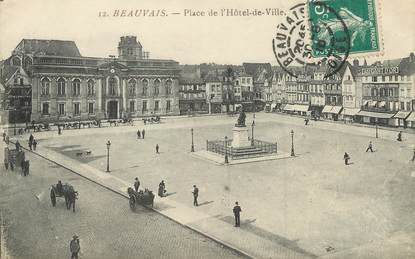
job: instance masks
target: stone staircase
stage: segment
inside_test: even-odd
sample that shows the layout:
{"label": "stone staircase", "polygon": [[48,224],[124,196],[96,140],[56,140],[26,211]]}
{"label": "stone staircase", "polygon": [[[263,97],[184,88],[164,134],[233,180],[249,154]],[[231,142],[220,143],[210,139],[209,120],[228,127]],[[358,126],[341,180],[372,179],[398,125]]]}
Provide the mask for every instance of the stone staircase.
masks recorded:
{"label": "stone staircase", "polygon": [[273,153],[269,153],[266,151],[261,149],[261,148],[253,146],[247,146],[249,147],[245,147],[235,148],[229,149],[229,153],[232,159],[236,160],[237,159],[242,159],[255,157],[259,157],[267,155],[271,155]]}

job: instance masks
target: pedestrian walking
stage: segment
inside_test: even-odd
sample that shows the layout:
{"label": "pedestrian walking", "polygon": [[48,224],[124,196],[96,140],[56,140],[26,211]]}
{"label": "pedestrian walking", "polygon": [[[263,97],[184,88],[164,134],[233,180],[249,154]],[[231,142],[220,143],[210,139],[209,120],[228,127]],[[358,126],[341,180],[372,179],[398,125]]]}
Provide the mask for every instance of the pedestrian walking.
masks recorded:
{"label": "pedestrian walking", "polygon": [[29,138],[28,145],[29,145],[29,149],[32,150],[32,146],[34,138],[32,134],[31,134]]}
{"label": "pedestrian walking", "polygon": [[349,165],[350,156],[345,152],[344,157],[345,165]]}
{"label": "pedestrian walking", "polygon": [[411,161],[415,161],[415,149],[414,147],[413,156],[412,158]]}
{"label": "pedestrian walking", "polygon": [[372,151],[373,153],[372,142],[370,141],[368,146],[366,150],[367,153],[370,149],[371,153]]}
{"label": "pedestrian walking", "polygon": [[140,185],[140,180],[139,182],[138,177],[135,178],[134,187],[134,188],[137,193]]}
{"label": "pedestrian walking", "polygon": [[233,211],[235,219],[235,227],[240,227],[240,212],[242,211],[240,206],[239,205],[237,200],[233,209]]}
{"label": "pedestrian walking", "polygon": [[143,128],[142,133],[142,135],[141,133],[143,140],[145,137],[145,130]]}
{"label": "pedestrian walking", "polygon": [[3,141],[5,141],[6,135],[6,131],[4,129],[3,134]]}
{"label": "pedestrian walking", "polygon": [[193,192],[193,197],[194,199],[193,204],[194,206],[198,206],[198,201],[197,201],[199,190],[196,185],[193,185],[193,189],[194,187],[192,194]]}
{"label": "pedestrian walking", "polygon": [[159,145],[157,143],[155,149],[156,147],[156,153],[159,154]]}
{"label": "pedestrian walking", "polygon": [[4,163],[6,170],[8,170],[9,164],[9,148],[7,147],[5,147],[4,152]]}
{"label": "pedestrian walking", "polygon": [[80,243],[77,235],[74,235],[72,240],[70,241],[70,245],[71,259],[78,259],[78,254],[80,250]]}
{"label": "pedestrian walking", "polygon": [[15,147],[18,152],[19,150],[21,145],[20,144],[18,140],[16,140]]}
{"label": "pedestrian walking", "polygon": [[61,133],[62,130],[60,126],[58,126],[58,135],[61,135],[62,131]]}
{"label": "pedestrian walking", "polygon": [[402,141],[402,132],[401,130],[398,134],[397,139],[397,141]]}
{"label": "pedestrian walking", "polygon": [[33,143],[33,148],[35,152],[36,150],[37,142],[34,138]]}
{"label": "pedestrian walking", "polygon": [[139,129],[138,128],[137,135],[137,139],[140,139],[141,137],[141,133]]}
{"label": "pedestrian walking", "polygon": [[9,145],[9,140],[10,142],[8,134],[5,139],[6,144]]}

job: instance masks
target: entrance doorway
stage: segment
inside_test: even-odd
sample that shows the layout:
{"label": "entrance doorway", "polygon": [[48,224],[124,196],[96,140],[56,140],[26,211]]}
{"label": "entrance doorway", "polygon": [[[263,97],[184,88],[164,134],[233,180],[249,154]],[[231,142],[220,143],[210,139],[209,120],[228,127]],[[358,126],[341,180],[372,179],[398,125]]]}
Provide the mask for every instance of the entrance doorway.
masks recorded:
{"label": "entrance doorway", "polygon": [[107,109],[108,113],[108,118],[111,119],[117,119],[118,117],[118,101],[109,101],[107,105],[108,105]]}

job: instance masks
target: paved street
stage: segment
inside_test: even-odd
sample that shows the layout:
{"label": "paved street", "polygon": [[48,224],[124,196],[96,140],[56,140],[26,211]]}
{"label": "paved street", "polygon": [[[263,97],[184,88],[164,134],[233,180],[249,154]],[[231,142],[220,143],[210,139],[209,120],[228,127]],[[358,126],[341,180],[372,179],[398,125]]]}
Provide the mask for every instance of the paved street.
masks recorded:
{"label": "paved street", "polygon": [[[239,258],[237,254],[206,238],[156,213],[140,207],[135,214],[130,210],[127,199],[86,180],[57,166],[26,152],[31,162],[31,175],[24,178],[16,172],[5,171],[3,165],[0,170],[0,209],[5,225],[5,231],[7,238],[7,251],[10,258],[28,258],[32,259],[57,258],[70,258],[69,247],[69,242],[75,232],[80,236],[81,246],[81,258]],[[79,199],[77,203],[76,213],[66,210],[63,198],[59,199],[55,208],[50,205],[49,190],[50,185],[56,183],[58,179],[73,184],[79,192]]]}
{"label": "paved street", "polygon": [[[261,237],[309,257],[345,258],[358,255],[362,258],[372,258],[368,255],[380,255],[373,258],[409,258],[415,256],[415,240],[413,219],[415,215],[414,197],[415,192],[414,163],[410,162],[415,141],[414,135],[404,134],[404,142],[396,142],[396,131],[380,130],[378,139],[374,138],[374,129],[322,122],[313,122],[306,127],[301,119],[273,114],[257,114],[255,134],[261,140],[277,142],[280,150],[289,152],[291,143],[289,131],[294,130],[296,158],[228,166],[222,166],[190,156],[190,128],[194,128],[196,150],[204,149],[206,141],[231,136],[231,129],[237,117],[214,117],[166,119],[163,124],[145,126],[139,123],[132,127],[120,127],[64,131],[63,135],[57,136],[56,132],[35,133],[35,137],[39,138],[39,148],[51,150],[104,171],[106,166],[106,142],[111,139],[111,174],[133,184],[134,177],[139,176],[142,186],[156,191],[159,182],[164,178],[170,199],[192,209],[191,186],[197,184],[200,190],[199,202],[202,206],[193,209],[207,214],[228,224],[233,225],[232,208],[234,201],[238,200],[242,207],[242,221],[241,230]],[[136,133],[137,128],[146,129],[146,139],[137,140]],[[352,165],[345,166],[343,159],[344,152],[350,153]],[[375,153],[365,153],[369,141],[373,142]],[[91,155],[76,156],[77,152],[92,151]],[[161,154],[155,154],[155,144],[160,146]],[[251,119],[249,114],[247,122]]]}

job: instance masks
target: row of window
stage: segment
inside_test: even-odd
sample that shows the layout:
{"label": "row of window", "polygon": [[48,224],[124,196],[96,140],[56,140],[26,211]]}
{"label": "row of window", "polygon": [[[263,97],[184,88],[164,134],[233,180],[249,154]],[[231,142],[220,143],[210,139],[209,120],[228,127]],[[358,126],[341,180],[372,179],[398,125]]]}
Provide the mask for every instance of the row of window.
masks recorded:
{"label": "row of window", "polygon": [[[41,82],[41,95],[46,96],[50,95],[50,89],[51,83],[48,78],[43,78]],[[118,82],[113,76],[109,80],[109,89],[108,93],[111,95],[118,95]],[[57,96],[66,96],[66,82],[63,78],[59,78],[57,82],[58,83]],[[71,84],[72,88],[72,96],[79,96],[81,91],[81,81],[78,79],[74,79]],[[128,80],[128,92],[130,96],[136,96],[137,83],[135,79]],[[91,79],[87,81],[87,93],[89,97],[95,95],[95,81]],[[169,95],[172,94],[172,82],[170,79],[166,81],[165,89],[165,93]],[[160,92],[160,80],[156,79],[154,82],[154,89],[153,93],[157,96]],[[148,80],[144,78],[143,83],[142,95],[147,95],[148,91]]]}
{"label": "row of window", "polygon": [[410,77],[409,76],[405,76],[395,75],[394,76],[390,75],[388,76],[370,76],[372,77],[366,76],[362,77],[362,81],[365,82],[386,82],[403,81],[410,81]]}

